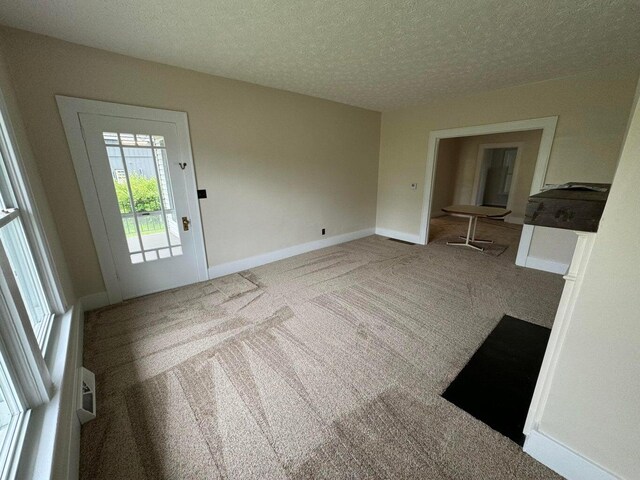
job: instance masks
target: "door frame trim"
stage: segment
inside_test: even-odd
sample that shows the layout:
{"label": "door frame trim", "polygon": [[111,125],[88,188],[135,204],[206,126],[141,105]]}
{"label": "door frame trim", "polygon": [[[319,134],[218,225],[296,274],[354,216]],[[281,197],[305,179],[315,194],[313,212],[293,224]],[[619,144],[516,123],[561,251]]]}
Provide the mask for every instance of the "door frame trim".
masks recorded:
{"label": "door frame trim", "polygon": [[[435,174],[438,148],[440,139],[532,130],[542,130],[542,134],[532,182],[530,191],[530,195],[539,193],[545,185],[547,170],[555,135],[558,120],[558,116],[552,116],[531,119],[510,121],[499,123],[438,130],[431,131],[428,136],[427,150],[420,229],[418,244],[427,244],[430,218],[432,197],[435,183]],[[529,252],[533,234],[534,226],[524,224],[515,265],[525,266]]]}
{"label": "door frame trim", "polygon": [[192,166],[192,174],[187,176],[187,201],[192,217],[191,229],[194,236],[198,278],[202,282],[208,279],[206,253],[199,202],[197,196],[196,174],[191,145],[187,113],[183,112],[136,106],[57,95],[56,100],[68,143],[76,175],[83,200],[110,304],[120,303],[123,299],[113,256],[109,242],[82,130],[79,114],[84,113],[172,123],[176,125],[179,146],[186,158],[187,163]]}
{"label": "door frame trim", "polygon": [[[490,149],[507,148],[517,148],[516,157],[514,163],[514,167],[506,208],[512,211],[513,203],[513,193],[519,173],[519,169],[522,152],[525,142],[507,142],[503,143],[492,143],[480,144],[478,150],[478,154],[476,162],[476,168],[472,194],[472,200],[475,206],[481,204],[480,192],[484,193],[484,188],[481,189],[481,181],[486,181],[486,177],[482,178],[484,174],[484,163],[486,150]],[[513,221],[514,215],[510,214],[505,217],[505,222],[516,223],[523,223],[521,222]]]}

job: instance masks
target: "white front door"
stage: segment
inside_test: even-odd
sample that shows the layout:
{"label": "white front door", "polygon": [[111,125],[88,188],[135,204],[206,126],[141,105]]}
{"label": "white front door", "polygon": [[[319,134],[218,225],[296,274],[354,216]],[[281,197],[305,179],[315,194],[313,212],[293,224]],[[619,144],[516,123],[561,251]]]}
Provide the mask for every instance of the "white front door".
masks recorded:
{"label": "white front door", "polygon": [[122,299],[131,298],[200,281],[202,266],[205,262],[202,232],[196,198],[194,169],[189,157],[184,150],[184,141],[179,141],[176,123],[89,113],[78,113],[104,227]]}

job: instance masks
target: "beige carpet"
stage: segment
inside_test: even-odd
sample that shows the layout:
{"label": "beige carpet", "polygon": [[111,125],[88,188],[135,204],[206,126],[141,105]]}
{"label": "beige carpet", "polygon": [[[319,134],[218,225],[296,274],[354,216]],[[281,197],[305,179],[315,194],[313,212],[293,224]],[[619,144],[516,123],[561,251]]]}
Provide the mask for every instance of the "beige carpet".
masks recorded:
{"label": "beige carpet", "polygon": [[[556,479],[553,473],[522,452],[517,445],[439,397],[505,313],[550,327],[563,285],[561,276],[513,266],[520,228],[483,222],[478,231],[510,246],[499,258],[445,245],[412,246],[374,236],[284,260],[230,276],[142,298],[88,313],[85,331],[85,366],[97,373],[98,419],[83,426],[81,456],[82,479],[350,478],[495,479]],[[464,222],[447,218],[433,220],[433,239],[464,231]]]}

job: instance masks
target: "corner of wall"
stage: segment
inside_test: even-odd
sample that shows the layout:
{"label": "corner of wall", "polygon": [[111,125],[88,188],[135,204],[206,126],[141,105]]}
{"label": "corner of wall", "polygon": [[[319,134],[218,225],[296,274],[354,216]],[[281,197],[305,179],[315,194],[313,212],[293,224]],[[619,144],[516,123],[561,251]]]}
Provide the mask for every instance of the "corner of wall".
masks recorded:
{"label": "corner of wall", "polygon": [[602,467],[576,452],[549,436],[534,429],[527,437],[523,448],[524,452],[528,454],[557,473],[570,480],[615,480],[619,478]]}
{"label": "corner of wall", "polygon": [[78,304],[82,306],[83,311],[86,312],[100,308],[106,306],[110,304],[108,295],[106,291],[85,295],[79,299]]}

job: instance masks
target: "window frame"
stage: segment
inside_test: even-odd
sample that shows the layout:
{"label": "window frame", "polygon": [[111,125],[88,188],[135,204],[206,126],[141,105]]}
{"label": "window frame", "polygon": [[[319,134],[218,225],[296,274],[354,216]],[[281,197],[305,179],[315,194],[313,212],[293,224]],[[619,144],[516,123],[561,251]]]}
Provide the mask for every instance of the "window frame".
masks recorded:
{"label": "window frame", "polygon": [[[69,307],[53,258],[49,244],[45,236],[40,214],[35,205],[33,192],[28,180],[29,171],[20,152],[5,100],[4,94],[0,88],[0,153],[3,157],[9,185],[0,182],[0,189],[4,190],[3,195],[12,196],[21,217],[22,223],[46,297],[50,307],[55,315],[62,315]],[[7,193],[7,186],[11,191]],[[45,330],[50,331],[50,326]]]}
{"label": "window frame", "polygon": [[0,479],[4,480],[14,476],[17,465],[17,457],[19,457],[31,410],[25,410],[19,399],[19,393],[14,387],[3,367],[0,370],[0,388],[2,388],[4,398],[12,415],[11,419],[7,427],[4,438],[0,446]]}
{"label": "window frame", "polygon": [[[41,350],[31,324],[15,278],[11,275],[2,274],[0,278],[0,315],[10,321],[0,322],[0,345],[3,354],[5,366],[13,387],[17,393],[17,400],[24,409],[34,408],[49,401],[51,396],[52,384],[48,369],[45,362],[44,354]],[[0,243],[0,272],[12,271],[1,240]]]}
{"label": "window frame", "polygon": [[16,222],[21,226],[33,265],[28,267],[33,277],[42,288],[46,308],[50,313],[44,317],[36,335],[2,240],[0,239],[0,347],[4,367],[0,373],[3,390],[10,398],[5,399],[12,415],[0,448],[0,480],[15,478],[21,460],[33,409],[51,403],[55,391],[47,361],[56,342],[48,343],[55,323],[68,314],[67,303],[44,231],[40,215],[35,204],[33,192],[29,183],[30,174],[35,175],[34,166],[25,164],[18,145],[3,92],[0,87],[0,174],[0,192],[5,208],[0,210],[0,229]]}
{"label": "window frame", "polygon": [[[18,286],[22,297],[22,303],[26,307],[29,300],[37,299],[48,312],[43,315],[37,327],[32,324],[37,342],[43,352],[46,351],[46,345],[52,321],[55,315],[44,290],[43,281],[36,265],[31,245],[27,236],[19,209],[12,207],[0,211],[0,246],[3,250],[0,256],[1,272],[6,273],[18,268],[18,276],[22,273],[26,273],[27,282],[20,287],[20,283],[14,275],[13,277]],[[13,259],[18,263],[13,265],[8,259],[9,255],[4,247],[4,240],[1,233],[5,229],[9,232],[15,226],[14,234],[18,233],[17,243],[12,246],[19,248],[13,253],[18,257]],[[26,308],[28,319],[33,320],[29,314],[30,309]],[[30,283],[34,283],[35,289],[30,291]],[[24,312],[20,309],[16,312],[21,314]],[[24,287],[29,287],[26,293]]]}

